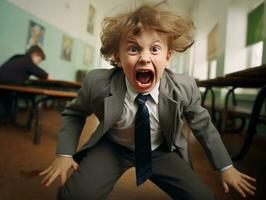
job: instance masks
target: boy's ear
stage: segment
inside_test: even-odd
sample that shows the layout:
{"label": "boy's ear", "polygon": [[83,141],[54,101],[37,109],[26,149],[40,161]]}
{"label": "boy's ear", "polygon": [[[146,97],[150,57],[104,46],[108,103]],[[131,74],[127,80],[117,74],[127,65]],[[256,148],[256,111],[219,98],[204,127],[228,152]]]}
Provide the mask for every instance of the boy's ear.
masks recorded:
{"label": "boy's ear", "polygon": [[118,53],[114,53],[114,55],[113,55],[115,60],[120,61]]}
{"label": "boy's ear", "polygon": [[117,62],[117,66],[120,67],[121,67],[120,60],[120,59],[117,53],[115,53],[113,57],[115,58],[113,59]]}
{"label": "boy's ear", "polygon": [[167,54],[167,60],[169,61],[172,55],[172,51],[169,50]]}

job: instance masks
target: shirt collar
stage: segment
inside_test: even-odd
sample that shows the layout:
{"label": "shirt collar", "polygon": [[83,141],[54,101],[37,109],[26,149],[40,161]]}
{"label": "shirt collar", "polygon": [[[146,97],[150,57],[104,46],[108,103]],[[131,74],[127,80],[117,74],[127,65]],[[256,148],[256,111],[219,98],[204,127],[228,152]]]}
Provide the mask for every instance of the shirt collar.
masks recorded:
{"label": "shirt collar", "polygon": [[[126,76],[126,84],[127,90],[130,100],[134,102],[135,99],[139,93],[132,87],[127,78]],[[153,89],[148,93],[143,93],[146,94],[150,94],[150,95],[156,104],[158,104],[159,89],[160,81],[158,81]]]}

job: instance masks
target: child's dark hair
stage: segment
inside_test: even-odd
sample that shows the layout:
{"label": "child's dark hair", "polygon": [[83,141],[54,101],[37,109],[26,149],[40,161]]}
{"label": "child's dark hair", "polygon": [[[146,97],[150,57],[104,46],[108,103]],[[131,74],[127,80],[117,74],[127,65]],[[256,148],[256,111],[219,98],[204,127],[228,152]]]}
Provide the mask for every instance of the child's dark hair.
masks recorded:
{"label": "child's dark hair", "polygon": [[46,57],[44,51],[41,49],[42,48],[37,45],[35,45],[31,46],[26,52],[26,55],[32,55],[34,53],[38,55],[43,59],[41,60],[45,60]]}
{"label": "child's dark hair", "polygon": [[102,44],[101,51],[102,56],[113,66],[117,66],[118,62],[115,57],[115,53],[118,53],[120,41],[122,37],[130,33],[134,35],[138,35],[141,31],[143,29],[147,28],[158,32],[167,35],[168,39],[168,47],[170,51],[180,52],[184,52],[188,48],[194,43],[193,34],[194,27],[192,22],[188,21],[177,15],[171,12],[163,10],[160,5],[153,5],[145,4],[136,9],[135,11],[121,14],[113,17],[109,17],[105,18],[102,24],[101,40]]}

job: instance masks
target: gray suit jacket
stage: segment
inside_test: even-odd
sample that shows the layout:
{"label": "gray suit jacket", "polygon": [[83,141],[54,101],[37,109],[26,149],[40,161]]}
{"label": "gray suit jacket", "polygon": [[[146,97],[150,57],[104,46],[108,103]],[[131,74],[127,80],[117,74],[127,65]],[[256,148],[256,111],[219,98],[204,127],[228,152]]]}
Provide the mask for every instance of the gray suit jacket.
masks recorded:
{"label": "gray suit jacket", "polygon": [[[186,121],[196,137],[203,147],[210,161],[215,169],[220,169],[233,163],[232,162],[222,142],[219,134],[213,125],[207,110],[200,106],[200,94],[194,79],[186,76],[174,73],[170,70],[166,69],[161,79],[159,90],[159,117],[161,130],[169,148],[172,151],[176,149],[186,160],[188,159],[187,150],[187,142],[181,132],[182,124]],[[82,149],[86,149],[91,147],[96,144],[109,129],[117,122],[121,115],[126,91],[125,76],[122,70],[118,68],[112,69],[100,69],[94,70],[88,73],[79,92],[77,97],[71,102],[67,106],[62,115],[62,126],[59,134],[57,150],[57,154],[64,154],[75,155],[78,140],[87,116],[94,113],[98,118],[100,123],[96,130]]]}

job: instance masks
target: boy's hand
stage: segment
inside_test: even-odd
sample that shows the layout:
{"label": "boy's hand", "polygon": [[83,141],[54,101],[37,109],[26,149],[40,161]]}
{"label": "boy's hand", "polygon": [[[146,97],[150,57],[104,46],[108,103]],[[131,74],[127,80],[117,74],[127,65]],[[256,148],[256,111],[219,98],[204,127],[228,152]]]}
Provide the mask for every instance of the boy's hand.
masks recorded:
{"label": "boy's hand", "polygon": [[63,157],[57,157],[51,165],[45,170],[38,174],[41,176],[45,175],[44,179],[42,180],[42,184],[46,186],[47,188],[59,175],[61,178],[61,186],[62,184],[63,186],[67,179],[67,173],[70,168],[72,168],[75,170],[79,169],[78,168],[78,164],[70,157],[65,157],[61,156]]}
{"label": "boy's hand", "polygon": [[[256,181],[257,180],[240,172],[235,168],[233,166],[228,169],[224,171],[220,172],[220,174],[224,190],[227,194],[229,190],[229,186],[233,187],[243,198],[245,198],[247,193],[251,195],[255,195],[256,187],[253,185]],[[252,182],[253,184],[249,183]]]}

